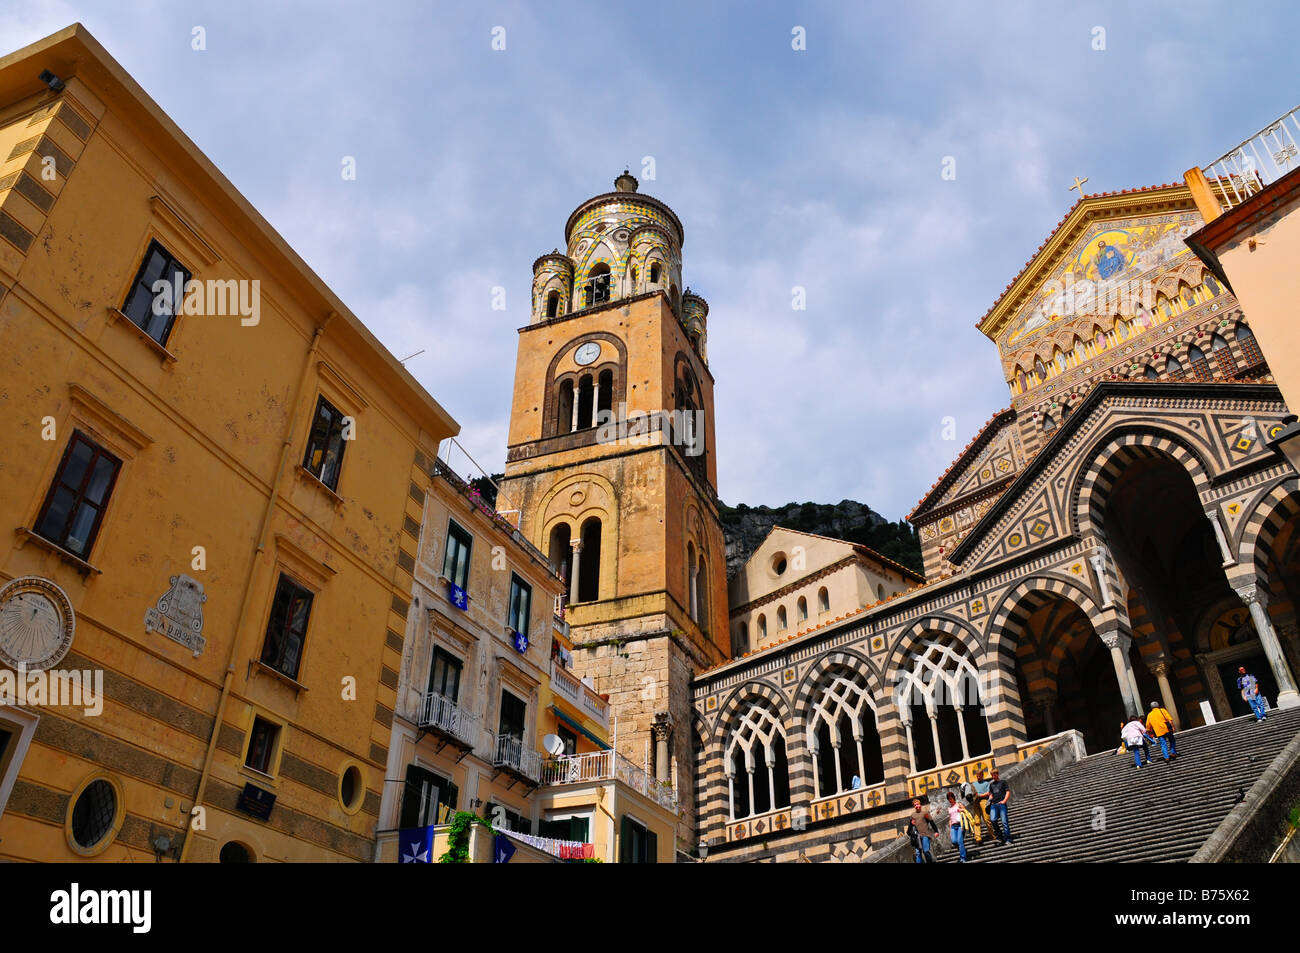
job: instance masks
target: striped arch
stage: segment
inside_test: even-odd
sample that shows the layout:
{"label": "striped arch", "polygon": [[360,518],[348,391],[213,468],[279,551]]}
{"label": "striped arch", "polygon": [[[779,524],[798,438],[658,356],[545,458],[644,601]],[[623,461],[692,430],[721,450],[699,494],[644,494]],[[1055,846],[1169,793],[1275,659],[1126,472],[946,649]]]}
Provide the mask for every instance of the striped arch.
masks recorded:
{"label": "striped arch", "polygon": [[[882,690],[874,669],[865,657],[850,650],[839,650],[824,655],[809,669],[796,692],[795,719],[805,732],[805,741],[813,770],[814,796],[823,797],[846,790],[843,777],[837,773],[836,790],[830,790],[817,771],[817,734],[821,723],[828,728],[833,745],[858,748],[858,762],[861,770],[876,753],[864,744],[866,740],[855,727],[852,737],[844,738],[839,735],[840,717],[847,715],[855,726],[871,726],[877,734],[883,774],[881,779],[867,780],[865,773],[861,774],[864,783],[873,783],[889,776],[890,744],[901,731],[892,703]],[[873,737],[870,745],[874,749],[877,742]]]}
{"label": "striped arch", "polygon": [[1071,514],[1076,525],[1074,531],[1077,536],[1104,538],[1104,509],[1110,490],[1128,465],[1136,461],[1164,456],[1173,459],[1187,471],[1200,495],[1210,488],[1210,481],[1207,470],[1198,454],[1188,447],[1183,439],[1171,432],[1150,428],[1138,430],[1121,430],[1110,434],[1090,452],[1091,464],[1083,468],[1073,488]]}
{"label": "striped arch", "polygon": [[1267,564],[1276,536],[1289,520],[1300,515],[1300,479],[1292,477],[1274,486],[1256,505],[1240,533],[1238,571],[1230,574],[1230,581],[1239,586],[1257,580],[1262,584],[1267,578]]}
{"label": "striped arch", "polygon": [[[790,805],[806,801],[811,779],[801,732],[793,730],[790,707],[785,695],[772,685],[763,681],[751,681],[739,687],[727,700],[718,723],[717,743],[721,758],[722,777],[718,792],[723,823],[732,820],[732,786],[744,782],[748,790],[741,794],[742,804],[747,793],[750,805],[754,805],[752,778],[757,771],[767,771],[769,778],[769,797],[774,803],[777,773],[766,762],[766,757],[779,737],[785,752]],[[732,759],[737,752],[743,753],[748,777],[735,777]]]}
{"label": "striped arch", "polygon": [[968,622],[945,615],[929,615],[918,619],[899,636],[883,667],[885,685],[896,685],[900,676],[909,668],[908,656],[913,646],[927,634],[940,633],[954,636],[960,640],[973,660],[979,660],[983,647],[980,635]]}

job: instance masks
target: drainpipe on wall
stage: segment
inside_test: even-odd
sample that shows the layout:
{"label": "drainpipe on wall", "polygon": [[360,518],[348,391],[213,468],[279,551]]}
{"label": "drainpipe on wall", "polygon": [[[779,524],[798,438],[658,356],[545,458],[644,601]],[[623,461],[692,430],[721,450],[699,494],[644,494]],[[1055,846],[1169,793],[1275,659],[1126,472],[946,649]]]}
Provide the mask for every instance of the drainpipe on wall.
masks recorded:
{"label": "drainpipe on wall", "polygon": [[[310,377],[321,339],[335,312],[330,312],[314,332],[294,396],[289,419],[286,425],[279,462],[260,526],[257,543],[245,582],[239,611],[237,615],[221,691],[194,801],[193,807],[200,806],[206,790],[216,746],[235,671],[235,661],[248,609],[252,587],[260,562],[259,557],[265,553],[267,536],[278,499],[280,487],[298,423],[303,391]],[[190,822],[187,822],[186,833],[178,863],[186,862],[192,840]]]}

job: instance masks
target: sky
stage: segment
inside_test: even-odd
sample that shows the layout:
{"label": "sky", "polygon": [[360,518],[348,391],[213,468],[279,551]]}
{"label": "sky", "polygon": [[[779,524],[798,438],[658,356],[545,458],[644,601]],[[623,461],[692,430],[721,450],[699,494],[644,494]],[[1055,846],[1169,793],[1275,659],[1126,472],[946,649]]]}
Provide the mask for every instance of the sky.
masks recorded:
{"label": "sky", "polygon": [[[1180,181],[1186,168],[1205,165],[1296,105],[1294,6],[1254,2],[1238,16],[1222,3],[946,2],[799,4],[676,2],[533,3],[107,2],[0,2],[0,48],[10,51],[81,21],[385,345],[410,371],[461,425],[460,442],[486,470],[503,469],[518,329],[528,323],[532,260],[562,244],[567,215],[627,167],[684,222],[683,281],[708,301],[720,498],[731,505],[857,499],[893,520],[906,514],[992,414],[1010,402],[994,346],[973,327],[1073,204],[1073,177],[1086,176],[1088,193]],[[344,157],[355,159],[356,179],[343,178]],[[505,310],[493,310],[495,288],[505,288]]]}

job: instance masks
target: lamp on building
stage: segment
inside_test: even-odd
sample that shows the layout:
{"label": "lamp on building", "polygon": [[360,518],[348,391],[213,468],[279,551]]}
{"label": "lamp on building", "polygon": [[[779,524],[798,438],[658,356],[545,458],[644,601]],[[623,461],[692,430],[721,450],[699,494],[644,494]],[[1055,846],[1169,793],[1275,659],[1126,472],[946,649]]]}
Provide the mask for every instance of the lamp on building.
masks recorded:
{"label": "lamp on building", "polygon": [[61,92],[65,87],[64,82],[57,76],[48,70],[44,70],[39,74],[39,79],[49,87],[53,92]]}
{"label": "lamp on building", "polygon": [[172,844],[170,838],[164,834],[154,839],[153,845],[156,861],[160,863],[165,855],[169,854],[172,848]]}

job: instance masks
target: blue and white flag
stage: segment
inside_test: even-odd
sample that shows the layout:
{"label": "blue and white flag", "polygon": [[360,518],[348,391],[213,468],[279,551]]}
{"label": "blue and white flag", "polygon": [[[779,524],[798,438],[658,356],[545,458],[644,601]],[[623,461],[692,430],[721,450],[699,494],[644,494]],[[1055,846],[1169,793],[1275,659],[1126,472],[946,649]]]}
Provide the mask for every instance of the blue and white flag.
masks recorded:
{"label": "blue and white flag", "polygon": [[468,596],[466,591],[454,583],[449,583],[449,597],[452,604],[457,608],[463,610],[468,610]]}
{"label": "blue and white flag", "polygon": [[511,843],[509,839],[503,835],[497,834],[494,838],[494,863],[508,863],[516,851],[516,847]]}
{"label": "blue and white flag", "polygon": [[421,827],[404,829],[399,830],[399,851],[401,863],[432,863],[433,839],[433,825]]}

